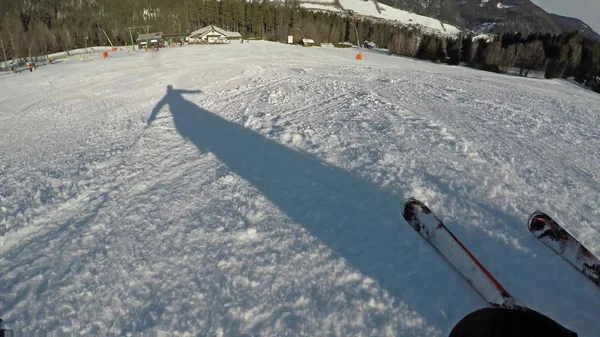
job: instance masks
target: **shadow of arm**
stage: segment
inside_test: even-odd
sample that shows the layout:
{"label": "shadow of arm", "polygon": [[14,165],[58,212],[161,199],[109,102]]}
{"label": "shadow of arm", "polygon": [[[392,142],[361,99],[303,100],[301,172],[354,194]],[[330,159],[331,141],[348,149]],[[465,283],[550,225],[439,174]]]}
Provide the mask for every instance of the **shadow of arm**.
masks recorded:
{"label": "shadow of arm", "polygon": [[161,100],[161,101],[157,103],[147,121],[147,126],[150,126],[152,123],[156,118],[160,110],[166,103],[166,97]]}

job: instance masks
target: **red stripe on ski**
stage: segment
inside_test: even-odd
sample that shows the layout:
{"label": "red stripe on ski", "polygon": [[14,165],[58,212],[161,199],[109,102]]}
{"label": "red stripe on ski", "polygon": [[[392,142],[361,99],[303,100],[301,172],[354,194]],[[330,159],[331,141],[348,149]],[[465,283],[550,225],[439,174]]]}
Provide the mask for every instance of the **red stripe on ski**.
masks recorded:
{"label": "red stripe on ski", "polygon": [[492,275],[473,254],[466,247],[442,222],[428,207],[417,199],[411,198],[404,203],[403,218],[443,257],[455,268],[486,301],[491,306],[526,310],[527,308],[521,305]]}
{"label": "red stripe on ski", "polygon": [[512,297],[510,294],[492,275],[475,257],[462,243],[454,234],[447,229],[445,225],[441,224],[447,231],[451,236],[465,252],[482,271],[496,287],[505,297]]}

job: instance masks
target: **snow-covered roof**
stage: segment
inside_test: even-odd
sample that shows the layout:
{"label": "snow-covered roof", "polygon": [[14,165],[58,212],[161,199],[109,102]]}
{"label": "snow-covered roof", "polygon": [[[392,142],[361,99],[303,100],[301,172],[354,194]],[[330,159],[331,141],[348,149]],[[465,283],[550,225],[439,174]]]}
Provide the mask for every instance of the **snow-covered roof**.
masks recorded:
{"label": "snow-covered roof", "polygon": [[233,32],[222,29],[213,25],[208,25],[210,26],[207,26],[192,32],[189,37],[201,37],[208,33],[214,31],[229,38],[234,38],[238,37],[240,38],[243,36],[238,32]]}
{"label": "snow-covered roof", "polygon": [[239,37],[241,38],[242,36],[239,32],[235,32],[225,31],[226,34],[225,34],[228,38]]}
{"label": "snow-covered roof", "polygon": [[212,30],[213,26],[206,26],[190,33],[190,36],[203,35],[211,30]]}

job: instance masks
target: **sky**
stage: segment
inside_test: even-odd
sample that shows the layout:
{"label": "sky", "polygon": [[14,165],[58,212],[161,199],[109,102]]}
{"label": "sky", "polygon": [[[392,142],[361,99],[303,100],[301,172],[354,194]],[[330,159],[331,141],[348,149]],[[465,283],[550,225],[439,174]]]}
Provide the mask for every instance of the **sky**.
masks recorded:
{"label": "sky", "polygon": [[595,31],[600,33],[600,0],[531,0],[537,5],[549,12],[560,15],[574,17],[580,19],[595,30]]}

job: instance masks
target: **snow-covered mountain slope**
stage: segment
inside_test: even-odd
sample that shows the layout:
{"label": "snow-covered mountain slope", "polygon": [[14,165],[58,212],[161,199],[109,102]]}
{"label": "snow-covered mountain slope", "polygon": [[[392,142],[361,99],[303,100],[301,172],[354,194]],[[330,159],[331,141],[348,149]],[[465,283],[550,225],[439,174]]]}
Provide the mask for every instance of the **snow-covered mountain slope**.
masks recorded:
{"label": "snow-covered mountain slope", "polygon": [[412,13],[373,1],[351,0],[339,0],[340,4],[345,10],[349,10],[361,15],[399,22],[406,25],[416,25],[435,32],[450,35],[455,35],[461,31],[454,26],[442,23],[440,20]]}
{"label": "snow-covered mountain slope", "polygon": [[461,317],[486,304],[469,286],[402,218],[400,207],[407,196],[423,199],[515,298],[586,337],[596,336],[600,290],[530,234],[525,221],[536,208],[550,214],[596,254],[600,254],[600,141],[599,96],[562,81],[524,79],[367,52],[362,62],[355,61],[356,50],[300,47],[254,41],[248,44],[171,48],[155,53],[111,53],[111,58],[80,62],[75,59],[15,75],[0,74],[0,316],[14,329],[70,331],[79,336],[136,333],[153,329],[197,336],[445,336]]}
{"label": "snow-covered mountain slope", "polygon": [[299,3],[300,7],[310,10],[315,11],[332,12],[337,13],[340,15],[345,15],[345,13],[343,9],[338,6],[336,6],[332,3]]}
{"label": "snow-covered mountain slope", "polygon": [[444,23],[437,19],[421,15],[393,7],[371,0],[366,1],[362,0],[339,0],[339,5],[330,0],[316,1],[308,0],[310,1],[300,3],[301,7],[311,10],[322,11],[329,11],[337,13],[351,15],[357,17],[366,17],[374,19],[390,21],[407,26],[414,26],[430,33],[453,36],[461,32],[458,28],[450,24]]}

